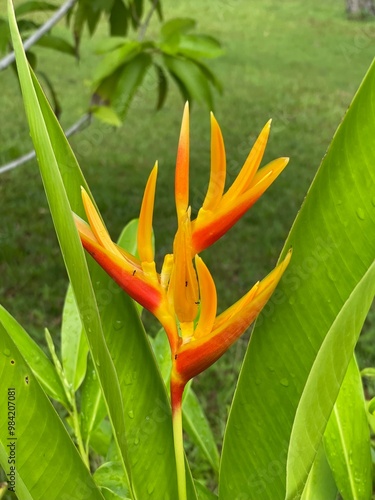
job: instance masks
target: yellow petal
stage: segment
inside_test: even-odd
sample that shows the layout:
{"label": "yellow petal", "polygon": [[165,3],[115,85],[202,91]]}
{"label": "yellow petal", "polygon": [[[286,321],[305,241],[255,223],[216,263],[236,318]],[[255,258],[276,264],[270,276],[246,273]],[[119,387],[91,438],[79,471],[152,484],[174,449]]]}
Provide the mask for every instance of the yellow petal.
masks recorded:
{"label": "yellow petal", "polygon": [[173,293],[173,301],[175,310],[177,317],[181,323],[188,323],[194,321],[198,311],[198,284],[195,270],[192,262],[190,208],[180,222],[179,227],[175,237],[174,246],[174,263],[170,286],[170,288]]}
{"label": "yellow petal", "polygon": [[233,200],[244,192],[248,187],[256,172],[259,167],[261,161],[266,147],[270,131],[271,124],[271,120],[269,120],[262,130],[251,150],[240,172],[232,185],[225,194],[223,198],[225,200],[231,199]]}
{"label": "yellow petal", "polygon": [[198,276],[198,280],[200,293],[200,316],[194,334],[194,338],[197,339],[201,338],[206,335],[210,334],[214,324],[217,310],[217,295],[214,281],[207,267],[199,256],[195,256],[195,263]]}
{"label": "yellow petal", "polygon": [[212,112],[211,114],[211,168],[210,179],[207,194],[202,206],[206,210],[214,210],[220,202],[225,185],[226,171],[226,157],[223,137],[219,126]]}
{"label": "yellow petal", "polygon": [[290,250],[284,260],[263,280],[259,284],[256,289],[256,293],[251,293],[245,300],[241,299],[232,307],[232,314],[224,313],[217,318],[212,331],[209,335],[183,345],[179,348],[177,357],[174,364],[174,369],[185,383],[192,378],[197,375],[210,366],[225,353],[228,348],[242,335],[258,315],[271,296],[289,263],[291,256]]}
{"label": "yellow petal", "polygon": [[152,224],[154,205],[156,182],[158,170],[158,164],[156,162],[147,182],[143,198],[139,219],[137,240],[138,252],[141,262],[145,262],[150,263],[154,261],[154,254],[152,242]]}
{"label": "yellow petal", "polygon": [[84,189],[85,188],[81,188],[82,199],[85,210],[91,229],[97,240],[103,247],[112,252],[112,253],[121,257],[121,254],[111,239],[90,197]]}
{"label": "yellow petal", "polygon": [[175,182],[175,196],[176,208],[178,216],[182,215],[187,210],[189,201],[189,106],[187,102],[185,105],[182,122],[179,142],[178,147],[176,163]]}

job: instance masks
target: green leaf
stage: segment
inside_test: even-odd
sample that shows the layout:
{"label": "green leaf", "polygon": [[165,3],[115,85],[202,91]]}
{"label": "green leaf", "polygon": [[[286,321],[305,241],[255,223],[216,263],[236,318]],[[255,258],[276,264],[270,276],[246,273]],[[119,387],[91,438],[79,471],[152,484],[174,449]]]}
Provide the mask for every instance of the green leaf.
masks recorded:
{"label": "green leaf", "polygon": [[43,47],[52,49],[59,52],[74,56],[76,56],[76,48],[63,38],[56,36],[57,35],[46,34],[36,42],[36,45]]}
{"label": "green leaf", "polygon": [[61,403],[65,408],[69,408],[69,403],[60,379],[54,367],[44,352],[32,339],[19,323],[0,305],[0,322],[14,342],[46,393],[52,398]]}
{"label": "green leaf", "polygon": [[0,19],[0,54],[4,54],[6,53],[8,49],[8,45],[10,41],[10,34],[8,25],[6,21],[2,19]]}
{"label": "green leaf", "polygon": [[196,21],[191,18],[174,18],[164,23],[160,31],[161,37],[163,44],[168,42],[177,35],[179,36],[181,33],[185,33],[193,29],[196,25]]}
{"label": "green leaf", "polygon": [[17,17],[34,12],[39,11],[52,11],[56,10],[58,6],[49,2],[43,1],[27,1],[15,7],[15,13]]}
{"label": "green leaf", "polygon": [[[70,206],[78,215],[83,216],[80,188],[86,184],[67,141],[35,78],[31,81],[23,55],[21,42],[17,35],[15,22],[13,18],[11,24],[18,61],[21,82],[32,135],[39,160],[48,198],[64,257],[87,336],[97,372],[107,404],[109,415],[125,469],[133,482],[127,481],[133,497],[159,500],[161,490],[165,500],[175,500],[177,496],[177,485],[173,441],[171,429],[171,408],[150,345],[132,301],[89,256],[87,257],[96,296],[95,300],[87,273],[81,245],[70,214]],[[190,473],[187,468],[188,499],[195,500],[196,496]],[[69,198],[68,202],[61,181],[63,181]],[[33,92],[32,82],[37,93]],[[100,310],[101,320],[97,316]]]}
{"label": "green leaf", "polygon": [[168,389],[169,386],[170,376],[172,365],[169,342],[168,343],[168,338],[163,328],[161,328],[153,339],[150,336],[150,340],[158,365],[159,369],[165,385]]}
{"label": "green leaf", "polygon": [[214,471],[218,474],[219,470],[219,455],[211,428],[197,397],[191,388],[187,392],[183,402],[183,428],[188,433],[192,440],[201,450],[204,456],[206,457]]}
{"label": "green leaf", "polygon": [[110,32],[111,36],[126,36],[128,29],[128,10],[122,0],[115,0],[110,14]]}
{"label": "green leaf", "polygon": [[[140,53],[125,65],[119,78],[116,89],[113,96],[113,105],[122,119],[124,119],[131,102],[136,92],[142,84],[145,75],[151,63],[151,55],[144,53]],[[139,99],[141,99],[143,95],[139,94]]]}
{"label": "green leaf", "polygon": [[[125,442],[125,425],[119,381],[110,355],[104,337],[96,300],[88,272],[87,265],[80,240],[72,217],[71,208],[80,215],[84,213],[80,196],[80,186],[87,186],[63,132],[54,115],[37,81],[28,68],[21,40],[18,32],[11,1],[9,0],[8,7],[11,32],[23,97],[31,134],[38,159],[43,182],[62,253],[82,319],[108,408],[115,435],[126,470],[130,470]],[[69,195],[69,200],[64,184]]]}
{"label": "green leaf", "polygon": [[140,52],[141,48],[141,43],[134,41],[126,41],[128,42],[112,51],[107,54],[99,64],[96,69],[94,76],[94,86],[97,86],[100,81],[114,73],[117,69],[136,56]]}
{"label": "green leaf", "polygon": [[163,56],[165,65],[169,71],[177,80],[181,82],[193,99],[200,103],[206,104],[211,110],[213,107],[213,102],[211,90],[207,80],[200,68],[196,63],[188,59],[184,59],[179,57],[172,57],[164,54]]}
{"label": "green leaf", "polygon": [[324,448],[322,443],[318,451],[307,481],[302,495],[300,500],[316,500],[320,499],[329,500],[336,500],[337,498],[338,490],[325,454]]}
{"label": "green leaf", "polygon": [[[300,399],[292,429],[288,454],[287,469],[287,498],[295,498],[296,494],[302,491],[319,446],[330,415],[340,389],[362,327],[375,295],[375,261],[355,288],[339,312],[327,334],[316,357]],[[364,491],[368,491],[368,479],[371,487],[369,444],[369,436],[366,419],[363,424],[363,417],[359,424],[358,436],[361,440],[356,446],[367,445],[367,449],[359,459],[361,464],[356,463],[355,470],[346,471],[349,475],[349,490],[346,481],[345,490],[353,492],[354,485],[350,484],[354,475],[358,477],[357,467],[365,467],[361,479],[365,481],[363,487]],[[343,403],[340,398],[339,409],[334,410],[329,435],[342,433],[340,418],[343,411],[343,404],[348,404],[348,400]],[[341,436],[342,441],[338,447],[346,455],[348,451],[345,446],[353,446],[353,435]],[[364,428],[368,433],[364,438]],[[356,420],[360,414],[355,415]],[[336,478],[341,475],[339,471]],[[331,446],[328,451],[333,451]],[[328,459],[332,454],[327,454]],[[353,402],[351,399],[351,411]],[[320,390],[324,386],[324,391]]]}
{"label": "green leaf", "polygon": [[156,108],[158,110],[160,110],[163,106],[164,105],[168,90],[168,81],[166,77],[165,73],[161,66],[154,64],[157,73],[158,87],[158,96]]}
{"label": "green leaf", "polygon": [[324,444],[328,461],[332,470],[338,488],[343,498],[355,500],[371,498],[372,486],[372,465],[370,439],[370,435],[361,379],[356,361],[354,356],[350,363],[324,434]]}
{"label": "green leaf", "polygon": [[213,493],[205,486],[200,482],[196,480],[194,482],[198,495],[198,500],[217,500],[218,496]]}
{"label": "green leaf", "polygon": [[118,115],[114,109],[108,106],[92,106],[90,110],[97,118],[103,122],[113,126],[116,127],[120,127],[122,124],[122,122]]}
{"label": "green leaf", "polygon": [[81,418],[80,422],[82,436],[87,452],[89,447],[91,435],[99,425],[107,414],[107,410],[99,382],[93,362],[90,355],[88,362],[86,376],[82,385],[81,392],[81,407],[80,414]]}
{"label": "green leaf", "polygon": [[220,42],[213,37],[206,35],[200,35],[185,35],[181,36],[178,49],[179,53],[181,53],[186,56],[193,59],[202,58],[216,58],[221,56],[224,52],[221,46]]}
{"label": "green leaf", "polygon": [[66,294],[62,316],[61,339],[61,354],[63,367],[65,376],[69,383],[75,391],[79,388],[86,374],[87,360],[87,356],[89,348],[80,317],[74,296],[73,289],[69,286]]}
{"label": "green leaf", "polygon": [[[73,498],[77,500],[99,500],[103,498],[55,410],[36,380],[31,369],[26,363],[5,329],[0,324],[0,379],[4,389],[0,393],[0,407],[15,412],[15,419],[10,421],[15,423],[14,436],[8,428],[8,419],[0,419],[0,463],[5,472],[9,474],[11,465],[8,461],[12,450],[15,452],[16,466],[16,491],[18,500],[60,500],[64,498]],[[14,441],[14,450],[10,447]]]}
{"label": "green leaf", "polygon": [[[243,365],[225,433],[221,465],[220,500],[230,500],[241,494],[247,495],[249,500],[284,500],[286,488],[286,460],[291,431],[297,407],[311,369],[322,344],[336,317],[373,262],[375,255],[375,213],[373,188],[375,181],[375,149],[372,142],[375,132],[375,118],[368,110],[373,109],[375,102],[375,65],[372,65],[336,134],[290,232],[282,256],[293,246],[292,260],[275,293],[263,311],[255,326]],[[352,349],[342,344],[347,338],[342,331],[343,338],[333,348],[332,354],[342,361],[341,353]],[[324,386],[330,386],[335,381],[325,378]],[[310,412],[311,420],[316,416]]]}
{"label": "green leaf", "polygon": [[110,36],[112,37],[107,37],[103,39],[96,42],[94,46],[94,52],[99,55],[100,54],[104,54],[108,52],[112,52],[113,51],[119,47],[124,45],[127,41],[128,40],[124,37],[118,37]]}
{"label": "green leaf", "polygon": [[[117,462],[106,462],[99,467],[95,472],[93,477],[96,483],[101,489],[105,497],[105,491],[102,490],[107,490],[115,495],[120,499],[127,499],[129,495],[129,491],[126,486],[124,474],[123,469],[121,463]],[[111,497],[106,497],[107,498],[113,498]]]}

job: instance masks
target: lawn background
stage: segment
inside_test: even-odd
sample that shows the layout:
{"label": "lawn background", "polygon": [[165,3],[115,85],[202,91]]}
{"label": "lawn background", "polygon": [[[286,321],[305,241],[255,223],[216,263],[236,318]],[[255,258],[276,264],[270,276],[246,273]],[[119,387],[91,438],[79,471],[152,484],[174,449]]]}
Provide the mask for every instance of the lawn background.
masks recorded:
{"label": "lawn background", "polygon": [[[197,30],[215,36],[222,42],[225,52],[223,57],[209,63],[223,82],[224,94],[215,98],[215,114],[222,128],[226,145],[229,183],[239,170],[257,134],[268,119],[274,119],[265,161],[281,156],[291,156],[290,164],[282,175],[255,206],[214,248],[202,254],[214,277],[217,285],[220,311],[231,304],[273,268],[287,234],[328,145],[375,53],[375,23],[370,21],[350,21],[345,18],[345,0],[216,0],[192,0],[179,2],[163,0],[165,18],[189,15],[198,21]],[[137,216],[146,179],[157,158],[160,166],[156,201],[154,226],[159,267],[163,254],[170,252],[176,225],[173,192],[173,171],[183,103],[172,81],[164,110],[155,113],[156,92],[154,79],[150,76],[137,94],[123,127],[116,129],[95,121],[89,128],[72,138],[71,143],[112,236],[116,238],[127,221]],[[35,160],[13,171],[0,176],[0,301],[36,339],[42,339],[45,325],[58,338],[62,307],[67,281]],[[63,107],[62,124],[67,128],[86,111],[89,99],[91,76],[99,58],[91,52],[93,41],[84,37],[81,62],[46,49],[38,48],[39,67],[50,75]],[[219,441],[222,433],[239,366],[247,344],[246,335],[213,367],[195,381],[195,387],[209,414]],[[10,68],[0,74],[0,165],[28,151],[31,146],[17,80]],[[206,108],[193,104],[191,119],[191,203],[194,214],[202,202],[209,175],[209,114]],[[371,313],[360,346],[361,365],[375,364],[373,344],[375,325],[375,314]],[[69,38],[70,34],[61,22],[56,31]],[[150,25],[149,34],[159,31],[156,18]],[[5,15],[5,0],[0,0],[0,16]],[[154,331],[156,327],[147,317],[147,323]],[[106,27],[104,22],[99,31],[104,35]]]}

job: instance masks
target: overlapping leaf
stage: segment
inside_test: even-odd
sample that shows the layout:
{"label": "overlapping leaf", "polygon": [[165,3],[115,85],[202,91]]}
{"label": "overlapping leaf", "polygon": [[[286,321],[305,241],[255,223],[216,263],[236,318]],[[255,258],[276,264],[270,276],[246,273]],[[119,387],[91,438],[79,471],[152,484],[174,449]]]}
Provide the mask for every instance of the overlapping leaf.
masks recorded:
{"label": "overlapping leaf", "polygon": [[[375,259],[375,201],[374,196],[375,174],[375,148],[373,138],[375,134],[375,66],[373,63],[337,132],[289,235],[282,256],[292,245],[293,259],[276,293],[263,312],[255,328],[242,369],[225,436],[221,468],[220,500],[229,500],[243,496],[250,500],[284,500],[286,488],[286,461],[291,431],[297,406],[313,363],[325,337],[342,307],[368,270]],[[334,347],[333,357],[340,354],[341,343]],[[311,414],[306,426],[312,425],[315,415]],[[324,384],[331,385],[334,381],[327,379]]]}

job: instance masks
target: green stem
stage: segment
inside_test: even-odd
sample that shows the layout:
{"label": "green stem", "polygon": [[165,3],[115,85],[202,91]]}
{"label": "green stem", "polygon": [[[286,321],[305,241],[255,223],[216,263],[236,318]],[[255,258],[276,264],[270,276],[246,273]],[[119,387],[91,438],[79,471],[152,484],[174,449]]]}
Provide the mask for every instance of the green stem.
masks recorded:
{"label": "green stem", "polygon": [[83,442],[78,414],[76,402],[75,395],[73,395],[72,402],[72,410],[71,415],[73,422],[74,427],[74,431],[77,441],[78,448],[82,458],[87,468],[90,469],[89,460],[86,448]]}
{"label": "green stem", "polygon": [[182,397],[184,389],[184,386],[174,382],[172,376],[171,381],[171,399],[172,409],[173,431],[176,465],[178,489],[178,500],[187,500],[186,485],[185,458],[183,442],[182,415]]}

